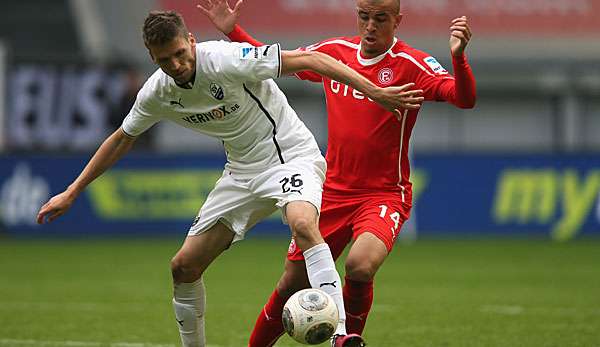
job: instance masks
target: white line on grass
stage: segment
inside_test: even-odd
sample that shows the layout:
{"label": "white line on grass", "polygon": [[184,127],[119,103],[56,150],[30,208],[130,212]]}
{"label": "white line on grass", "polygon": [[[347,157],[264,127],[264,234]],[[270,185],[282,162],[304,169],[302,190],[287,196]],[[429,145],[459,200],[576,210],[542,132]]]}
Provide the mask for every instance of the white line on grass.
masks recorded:
{"label": "white line on grass", "polygon": [[[115,347],[175,347],[175,345],[171,344],[136,343],[122,342],[102,343],[104,342],[68,341],[56,341],[25,339],[0,339],[0,346],[13,346],[22,345],[43,346],[50,347],[48,346],[73,347],[100,347],[104,346]],[[220,347],[218,346],[211,346],[214,347]]]}
{"label": "white line on grass", "polygon": [[[0,339],[0,346],[22,346],[24,345],[52,347],[125,347],[177,347],[172,344],[137,343],[125,342],[106,342],[108,343],[101,342],[69,341],[54,341],[44,340],[22,339]],[[225,347],[218,345],[209,345],[206,347]]]}
{"label": "white line on grass", "polygon": [[[45,340],[23,339],[0,339],[0,346],[21,346],[64,347],[177,347],[172,344],[137,343],[123,342],[114,342],[110,343],[86,341],[53,341]],[[214,345],[208,344],[207,347],[225,347],[220,345]],[[293,347],[291,346],[283,345],[280,347]]]}
{"label": "white line on grass", "polygon": [[[123,306],[114,306],[99,302],[63,302],[55,301],[51,302],[47,301],[24,301],[18,302],[0,301],[0,310],[28,309],[45,310],[52,310],[59,309],[63,310],[92,311],[109,311],[122,310]],[[128,302],[126,307],[131,311],[139,311],[137,310],[147,309],[147,303],[132,303]]]}
{"label": "white line on grass", "polygon": [[393,312],[396,310],[398,310],[398,307],[393,305],[381,304],[373,304],[372,309],[373,312]]}
{"label": "white line on grass", "polygon": [[47,346],[74,346],[72,347],[100,346],[100,343],[92,342],[70,341],[54,341],[32,340],[6,339],[0,339],[0,345],[6,345],[10,346],[17,345],[24,345]]}
{"label": "white line on grass", "polygon": [[507,315],[518,315],[522,314],[524,310],[523,307],[519,306],[499,305],[485,305],[480,308],[480,311],[488,313],[493,313]]}
{"label": "white line on grass", "polygon": [[525,307],[517,305],[484,305],[479,308],[480,312],[497,314],[508,315],[532,314],[537,315],[541,314],[546,315],[571,316],[578,315],[578,316],[587,314],[592,315],[600,315],[600,309],[592,307],[583,308],[567,307]]}

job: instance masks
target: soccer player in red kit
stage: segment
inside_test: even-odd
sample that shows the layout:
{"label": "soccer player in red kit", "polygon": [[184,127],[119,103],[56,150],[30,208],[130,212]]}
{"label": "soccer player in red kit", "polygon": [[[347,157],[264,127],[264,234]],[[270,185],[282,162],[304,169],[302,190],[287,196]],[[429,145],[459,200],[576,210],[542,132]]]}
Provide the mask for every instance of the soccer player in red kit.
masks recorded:
{"label": "soccer player in red kit", "polygon": [[[363,94],[343,84],[311,72],[296,73],[298,78],[323,83],[327,100],[328,128],[327,169],[319,227],[335,258],[339,257],[345,247],[353,241],[345,265],[345,280],[343,291],[346,313],[347,335],[333,336],[332,346],[364,346],[361,336],[373,299],[373,277],[391,250],[403,223],[408,219],[412,203],[412,192],[410,179],[409,150],[410,137],[418,115],[419,104],[423,101],[446,101],[460,108],[474,108],[476,96],[475,80],[464,53],[472,34],[466,16],[451,21],[449,40],[454,76],[450,74],[431,56],[406,44],[393,36],[402,18],[399,0],[356,0],[359,36],[332,38],[301,49],[321,52],[343,62],[380,86],[405,85],[416,88],[409,92],[415,104],[398,114],[386,111]],[[273,346],[284,330],[281,320],[282,309],[288,297],[298,290],[309,287],[302,255],[292,239],[284,272],[269,300],[260,314],[249,341],[251,347]],[[243,41],[258,45],[262,44],[250,36],[236,23],[240,13],[241,0],[231,9],[225,0],[207,0],[206,4],[198,6],[212,21],[218,29],[225,33],[232,41]]]}

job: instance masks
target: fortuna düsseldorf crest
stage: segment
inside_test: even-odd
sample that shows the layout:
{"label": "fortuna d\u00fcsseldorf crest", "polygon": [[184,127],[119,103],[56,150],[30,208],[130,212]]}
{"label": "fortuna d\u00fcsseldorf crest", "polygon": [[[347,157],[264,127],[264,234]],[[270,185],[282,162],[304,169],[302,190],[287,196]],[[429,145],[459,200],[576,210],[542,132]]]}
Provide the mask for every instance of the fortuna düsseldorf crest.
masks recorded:
{"label": "fortuna d\u00fcsseldorf crest", "polygon": [[380,70],[378,74],[378,79],[381,84],[388,84],[392,82],[393,78],[393,71],[389,68],[384,68]]}

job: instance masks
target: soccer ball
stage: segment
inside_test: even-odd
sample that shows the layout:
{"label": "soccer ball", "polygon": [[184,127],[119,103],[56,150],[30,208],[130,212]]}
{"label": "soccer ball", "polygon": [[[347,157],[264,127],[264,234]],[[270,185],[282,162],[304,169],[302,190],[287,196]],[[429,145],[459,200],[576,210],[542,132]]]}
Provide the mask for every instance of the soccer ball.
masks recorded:
{"label": "soccer ball", "polygon": [[295,340],[303,344],[314,345],[322,343],[330,338],[336,329],[339,318],[337,306],[330,295],[321,290],[313,288],[309,288],[297,292],[289,298],[284,307],[282,318],[285,331]]}

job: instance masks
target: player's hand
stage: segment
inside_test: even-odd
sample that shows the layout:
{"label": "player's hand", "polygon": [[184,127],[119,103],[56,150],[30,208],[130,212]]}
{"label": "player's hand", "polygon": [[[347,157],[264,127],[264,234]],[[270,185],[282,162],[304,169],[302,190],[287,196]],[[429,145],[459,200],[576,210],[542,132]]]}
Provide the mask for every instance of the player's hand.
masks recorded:
{"label": "player's hand", "polygon": [[209,18],[215,27],[226,35],[232,32],[240,14],[240,10],[243,0],[238,0],[233,9],[230,8],[227,0],[203,0],[203,4],[197,4],[197,8]]}
{"label": "player's hand", "polygon": [[449,42],[450,46],[451,54],[454,56],[462,56],[472,36],[472,33],[466,16],[461,16],[463,17],[456,18],[452,20],[450,30],[451,34]]}
{"label": "player's hand", "polygon": [[415,110],[420,108],[421,104],[424,100],[423,94],[423,90],[419,89],[410,89],[416,85],[413,83],[409,83],[401,86],[395,86],[384,88],[380,88],[380,94],[374,100],[388,110],[398,115],[399,110]]}
{"label": "player's hand", "polygon": [[70,192],[66,191],[53,197],[46,203],[41,207],[38,213],[37,218],[37,224],[43,224],[46,222],[51,222],[65,213],[66,213],[71,206],[75,198]]}

